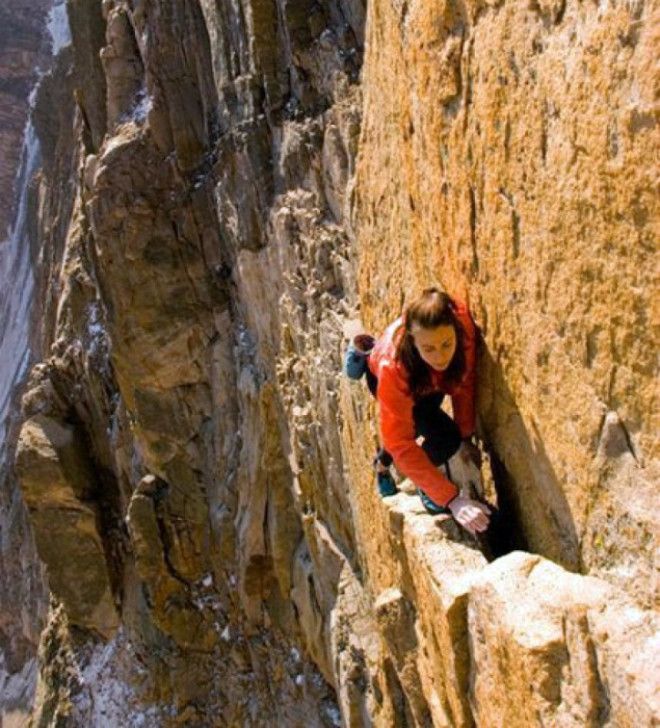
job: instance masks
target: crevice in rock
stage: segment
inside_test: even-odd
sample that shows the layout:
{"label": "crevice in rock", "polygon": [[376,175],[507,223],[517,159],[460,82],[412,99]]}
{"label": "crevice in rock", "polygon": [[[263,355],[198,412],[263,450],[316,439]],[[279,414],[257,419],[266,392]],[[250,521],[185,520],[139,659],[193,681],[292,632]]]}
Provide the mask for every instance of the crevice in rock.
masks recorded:
{"label": "crevice in rock", "polygon": [[384,661],[385,676],[394,711],[394,728],[406,728],[409,726],[414,726],[415,722],[405,694],[391,660],[387,657]]}
{"label": "crevice in rock", "polygon": [[512,194],[503,187],[499,187],[499,193],[507,202],[510,208],[512,235],[512,254],[514,259],[518,257],[520,252],[520,216],[516,208],[515,200]]}
{"label": "crevice in rock", "polygon": [[629,431],[624,422],[620,419],[619,424],[622,431],[629,451],[632,456],[637,464],[639,464],[639,460],[637,456],[633,442]]}
{"label": "crevice in rock", "polygon": [[153,501],[154,507],[154,513],[162,547],[163,560],[170,575],[177,581],[183,585],[188,589],[190,584],[178,571],[173,564],[170,555],[170,550],[172,546],[166,525],[165,516],[162,511],[162,505],[167,496],[170,485],[161,479],[157,479],[154,491],[144,493]]}
{"label": "crevice in rock", "polygon": [[470,215],[469,214],[470,234],[470,240],[472,253],[471,270],[472,275],[475,276],[479,273],[479,266],[477,250],[477,238],[476,234],[477,218],[477,209],[475,192],[474,187],[470,184],[469,191]]}
{"label": "crevice in rock", "polygon": [[120,490],[116,479],[113,474],[102,468],[96,470],[98,480],[94,495],[94,499],[98,505],[98,517],[100,524],[99,531],[106,556],[111,587],[117,604],[121,604],[123,600],[123,575],[125,563],[129,549],[128,544],[128,535],[121,514]]}
{"label": "crevice in rock", "polygon": [[[592,679],[589,686],[592,692],[591,697],[595,704],[595,708],[591,717],[594,721],[595,725],[601,726],[607,724],[610,718],[611,710],[611,703],[608,689],[602,678],[598,658],[598,654],[593,639],[587,630],[586,640],[587,657],[592,674]],[[586,628],[588,631],[588,621],[585,617]]]}
{"label": "crevice in rock", "polygon": [[492,520],[491,527],[483,539],[485,543],[484,554],[488,560],[492,561],[515,550],[530,551],[529,545],[525,537],[520,518],[515,505],[516,501],[513,495],[515,491],[515,484],[503,463],[497,455],[491,448],[487,448],[492,476],[497,496],[498,517]]}
{"label": "crevice in rock", "polygon": [[544,101],[541,124],[541,142],[540,140],[542,162],[544,166],[546,165],[547,157],[548,129],[548,103],[547,100]]}

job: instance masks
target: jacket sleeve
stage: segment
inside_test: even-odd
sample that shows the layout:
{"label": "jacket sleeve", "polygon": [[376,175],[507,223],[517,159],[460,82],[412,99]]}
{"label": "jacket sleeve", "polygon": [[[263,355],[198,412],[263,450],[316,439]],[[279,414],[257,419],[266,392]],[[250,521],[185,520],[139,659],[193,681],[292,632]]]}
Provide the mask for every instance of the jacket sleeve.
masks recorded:
{"label": "jacket sleeve", "polygon": [[476,328],[467,310],[461,320],[464,327],[464,343],[466,370],[462,381],[451,394],[454,419],[460,431],[462,439],[474,434],[475,426],[476,373],[477,334]]}
{"label": "jacket sleeve", "polygon": [[379,405],[381,439],[384,447],[392,456],[399,471],[409,478],[431,498],[437,505],[444,505],[458,494],[458,489],[433,464],[425,452],[416,442],[413,415],[413,400],[405,383],[391,363],[385,363],[380,369],[378,382],[377,397]]}

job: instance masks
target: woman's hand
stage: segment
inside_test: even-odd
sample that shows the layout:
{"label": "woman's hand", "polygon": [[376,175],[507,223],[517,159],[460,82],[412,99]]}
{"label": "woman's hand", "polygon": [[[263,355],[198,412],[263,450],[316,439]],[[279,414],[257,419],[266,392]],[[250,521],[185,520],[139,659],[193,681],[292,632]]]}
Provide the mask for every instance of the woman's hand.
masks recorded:
{"label": "woman's hand", "polygon": [[463,440],[460,447],[459,452],[462,459],[468,464],[471,462],[478,468],[480,468],[482,463],[482,457],[481,452],[477,446],[468,440]]}
{"label": "woman's hand", "polygon": [[447,507],[449,508],[455,520],[464,528],[473,535],[486,531],[489,525],[489,520],[490,510],[487,505],[475,500],[459,495],[452,500]]}

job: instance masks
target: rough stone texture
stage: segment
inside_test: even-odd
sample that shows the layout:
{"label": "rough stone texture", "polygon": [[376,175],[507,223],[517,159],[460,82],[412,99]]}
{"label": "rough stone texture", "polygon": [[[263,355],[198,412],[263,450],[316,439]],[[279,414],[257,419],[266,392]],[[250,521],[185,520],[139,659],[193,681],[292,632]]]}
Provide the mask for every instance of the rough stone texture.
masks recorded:
{"label": "rough stone texture", "polygon": [[659,707],[657,692],[645,677],[658,669],[657,622],[614,589],[599,580],[567,574],[554,564],[533,555],[514,552],[486,568],[474,582],[468,604],[468,625],[475,665],[469,692],[477,724],[525,726],[535,723],[566,726],[635,725],[654,725]]}
{"label": "rough stone texture", "polygon": [[61,600],[72,621],[96,629],[105,636],[110,637],[119,625],[119,620],[112,597],[111,588],[110,565],[106,561],[100,527],[101,515],[95,507],[88,505],[99,486],[92,464],[84,448],[84,436],[73,427],[68,427],[49,417],[38,415],[24,422],[20,435],[16,458],[16,468],[36,536],[39,555],[49,569],[50,585],[54,595]]}
{"label": "rough stone texture", "polygon": [[[11,233],[21,226],[18,222],[22,182],[31,183],[23,136],[26,132],[30,92],[50,61],[47,20],[50,1],[9,0],[0,6],[0,371],[0,554],[0,722],[5,726],[18,726],[24,723],[33,700],[37,674],[36,653],[47,605],[47,590],[44,583],[44,570],[38,559],[27,512],[11,465],[13,449],[18,431],[20,392],[14,390],[15,378],[25,371],[24,348],[27,344],[27,319],[30,313],[22,304],[29,302],[31,285],[30,256],[27,237],[22,240],[25,246],[16,246]],[[20,255],[10,259],[11,254],[20,250]],[[30,194],[25,189],[24,202]]]}
{"label": "rough stone texture", "polygon": [[[33,195],[42,361],[32,368],[25,394],[17,467],[41,558],[48,567],[52,602],[42,641],[34,725],[295,726],[652,725],[657,718],[657,618],[652,609],[653,497],[644,492],[653,475],[651,343],[637,328],[651,294],[652,140],[651,5],[446,4],[287,0],[68,1],[74,48],[62,52],[37,101],[36,123],[44,142],[44,166]],[[343,322],[358,312],[379,329],[417,287],[437,279],[469,299],[484,333],[479,414],[490,462],[489,491],[514,508],[510,529],[537,554],[514,552],[489,564],[489,550],[447,518],[429,518],[408,481],[393,499],[379,499],[370,465],[376,443],[373,405],[363,388],[340,378]],[[635,307],[618,304],[623,289]]]}
{"label": "rough stone texture", "polygon": [[579,3],[427,3],[374,3],[369,17],[363,85],[365,96],[353,222],[359,243],[359,288],[365,320],[378,329],[419,288],[435,280],[468,299],[484,337],[478,408],[482,432],[503,466],[502,480],[514,503],[529,547],[569,568],[601,575],[633,593],[647,607],[654,601],[654,557],[659,523],[653,484],[658,478],[656,354],[653,332],[657,326],[656,270],[651,261],[657,225],[656,170],[648,154],[657,143],[657,69],[651,61],[657,40],[656,3],[595,5]]}
{"label": "rough stone texture", "polygon": [[43,67],[47,63],[49,55],[46,28],[46,16],[52,0],[40,0],[28,3],[23,0],[7,0],[0,8],[0,156],[2,163],[0,170],[0,243],[4,242],[15,211],[14,200],[16,194],[15,181],[20,161],[21,145],[28,109],[28,97],[37,79],[37,67]]}

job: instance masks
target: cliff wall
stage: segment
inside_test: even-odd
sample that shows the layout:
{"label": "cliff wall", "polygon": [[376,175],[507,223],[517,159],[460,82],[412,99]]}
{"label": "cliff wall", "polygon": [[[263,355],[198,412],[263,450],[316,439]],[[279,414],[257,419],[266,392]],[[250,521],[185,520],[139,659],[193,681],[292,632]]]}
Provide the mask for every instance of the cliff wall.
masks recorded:
{"label": "cliff wall", "polygon": [[50,0],[41,0],[28,4],[21,0],[7,0],[0,8],[0,69],[2,81],[0,85],[0,147],[3,163],[0,172],[0,198],[2,205],[0,212],[0,240],[4,241],[9,232],[15,207],[12,203],[15,196],[15,178],[18,172],[23,134],[27,116],[29,94],[37,78],[37,69],[45,65],[49,58],[46,24],[46,16],[51,4]]}
{"label": "cliff wall", "polygon": [[[52,599],[42,638],[34,725],[339,726],[652,725],[659,712],[654,691],[657,629],[652,578],[657,521],[654,442],[653,281],[654,170],[649,152],[657,141],[657,73],[652,63],[653,4],[471,4],[285,0],[67,1],[71,38],[38,94],[34,118],[44,158],[34,195],[40,362],[32,368],[23,399],[15,468]],[[377,497],[370,462],[376,443],[375,409],[365,390],[340,377],[343,324],[358,314],[378,332],[420,288],[435,281],[468,300],[483,334],[479,374],[479,425],[487,453],[487,486],[507,512],[517,550],[499,558],[448,520],[427,516],[408,481],[391,500]]]}
{"label": "cliff wall", "polygon": [[39,142],[28,117],[34,86],[50,62],[52,48],[48,31],[50,3],[42,0],[28,4],[22,0],[9,0],[0,6],[0,475],[0,722],[10,725],[24,717],[33,703],[37,672],[36,653],[46,611],[48,594],[42,566],[38,559],[27,513],[11,466],[20,420],[20,391],[14,387],[24,378],[29,366],[41,357],[38,351],[30,352],[30,322],[33,306],[32,246],[36,217],[32,204],[34,200],[32,180],[40,165]]}
{"label": "cliff wall", "polygon": [[[656,139],[657,73],[650,62],[657,40],[656,29],[644,22],[648,6],[556,4],[444,3],[432,10],[424,3],[408,3],[400,13],[394,4],[382,3],[372,9],[363,82],[365,101],[353,217],[359,242],[360,298],[376,328],[398,311],[401,299],[433,278],[469,301],[483,336],[479,413],[484,435],[506,470],[506,481],[530,548],[574,570],[605,576],[650,605],[654,597],[654,534],[658,533],[657,513],[650,505],[657,476],[657,395],[653,326],[657,327],[656,270],[649,264],[657,231],[654,165],[648,164],[648,151]],[[388,266],[379,265],[384,245],[388,251]]]}

